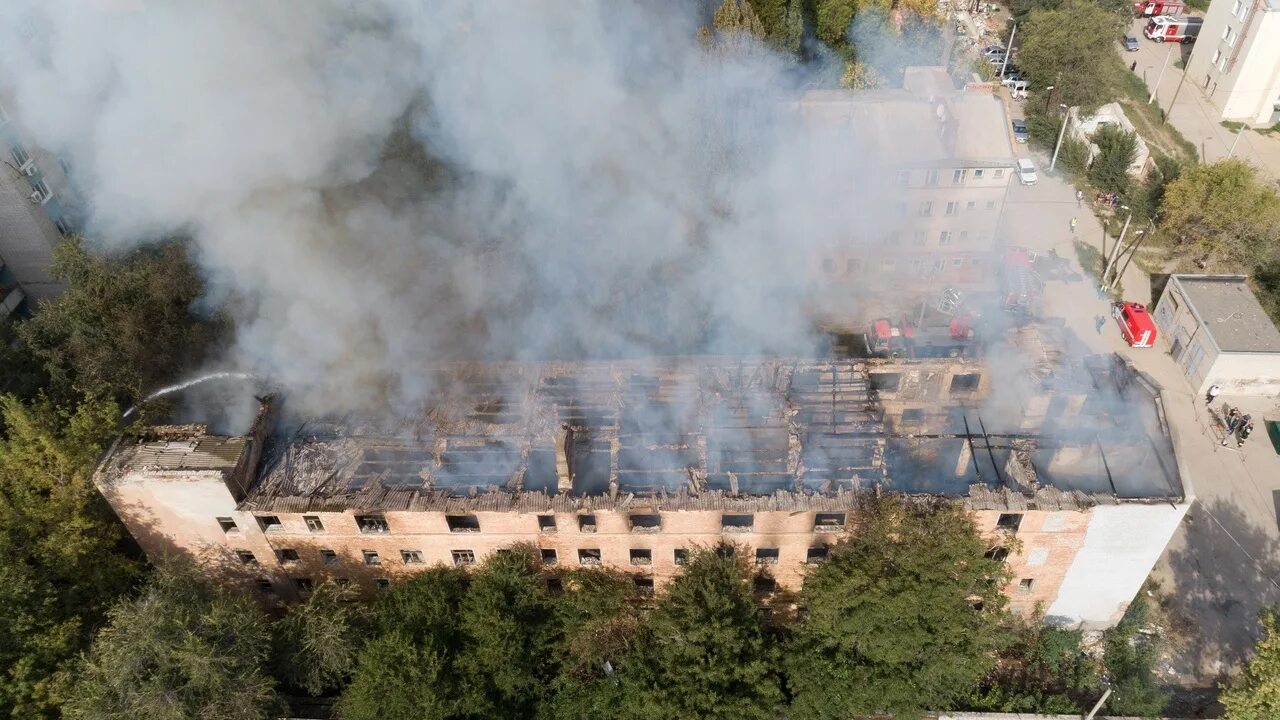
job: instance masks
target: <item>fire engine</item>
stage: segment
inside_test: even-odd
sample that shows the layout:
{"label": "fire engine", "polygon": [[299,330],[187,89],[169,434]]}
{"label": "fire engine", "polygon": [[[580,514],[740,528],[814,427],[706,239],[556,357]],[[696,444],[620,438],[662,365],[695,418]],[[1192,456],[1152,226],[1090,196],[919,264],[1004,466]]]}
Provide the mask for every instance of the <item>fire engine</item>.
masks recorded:
{"label": "fire engine", "polygon": [[975,319],[967,313],[961,312],[954,317],[945,325],[919,327],[905,318],[896,322],[888,318],[877,319],[871,325],[866,335],[866,344],[869,354],[875,357],[908,357],[912,358],[939,357],[960,357],[973,355],[977,348],[977,337],[973,324]]}
{"label": "fire engine", "polygon": [[1147,0],[1147,1],[1133,3],[1132,8],[1134,15],[1138,17],[1173,16],[1180,16],[1185,9],[1184,3],[1178,0]]}
{"label": "fire engine", "polygon": [[1177,42],[1186,44],[1195,42],[1203,23],[1203,18],[1191,17],[1177,19],[1166,16],[1159,16],[1151,19],[1144,30],[1144,35],[1148,38],[1157,42]]}

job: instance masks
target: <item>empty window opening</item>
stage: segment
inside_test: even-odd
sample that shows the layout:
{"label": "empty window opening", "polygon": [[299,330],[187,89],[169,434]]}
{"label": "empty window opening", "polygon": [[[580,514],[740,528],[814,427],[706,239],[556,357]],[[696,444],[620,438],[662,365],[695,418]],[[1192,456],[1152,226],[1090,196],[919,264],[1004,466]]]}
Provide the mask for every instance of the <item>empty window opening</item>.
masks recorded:
{"label": "empty window opening", "polygon": [[389,579],[385,578],[376,578],[375,583],[378,590],[386,590],[390,585]]}
{"label": "empty window opening", "polygon": [[542,564],[547,565],[554,565],[558,564],[558,552],[554,549],[547,549],[545,548],[540,550],[540,559]]}
{"label": "empty window opening", "polygon": [[344,577],[338,577],[334,579],[335,584],[339,587],[346,587],[350,586],[351,582],[350,578]]}
{"label": "empty window opening", "polygon": [[720,544],[715,548],[715,552],[718,557],[725,558],[731,558],[735,556],[736,552],[735,546],[728,544]]}
{"label": "empty window opening", "polygon": [[753,583],[756,591],[762,593],[770,593],[776,590],[777,584],[775,579],[766,575],[756,575],[753,579]]}
{"label": "empty window opening", "polygon": [[296,590],[301,593],[306,593],[311,591],[313,586],[312,580],[309,578],[294,578],[293,583]]}
{"label": "empty window opening", "polygon": [[687,549],[675,549],[673,553],[673,560],[675,565],[686,565],[688,558],[688,553]]}
{"label": "empty window opening", "polygon": [[869,382],[872,389],[882,392],[897,392],[900,386],[901,373],[876,373],[874,372],[869,374]]}
{"label": "empty window opening", "polygon": [[450,532],[459,533],[471,533],[480,531],[480,525],[478,519],[475,515],[449,515],[446,518]]}
{"label": "empty window opening", "polygon": [[257,587],[260,592],[264,594],[274,594],[274,586],[268,579],[260,578],[256,580]]}
{"label": "empty window opening", "polygon": [[1004,513],[999,516],[996,526],[997,530],[1004,530],[1012,532],[1016,532],[1019,528],[1022,520],[1022,514],[1016,513]]}
{"label": "empty window opening", "polygon": [[451,550],[451,556],[455,566],[461,566],[474,565],[476,561],[476,557],[473,550]]}
{"label": "empty window opening", "polygon": [[630,563],[634,566],[647,566],[652,564],[652,551],[648,549],[630,549]]}
{"label": "empty window opening", "polygon": [[298,551],[294,549],[279,549],[278,556],[281,563],[289,563],[298,562],[300,558]]}
{"label": "empty window opening", "polygon": [[630,527],[632,532],[657,532],[661,527],[661,522],[659,514],[636,514],[630,516]]}
{"label": "empty window opening", "polygon": [[825,561],[828,555],[828,548],[824,546],[807,548],[806,562],[813,563]]}
{"label": "empty window opening", "polygon": [[722,530],[726,532],[749,532],[753,529],[754,523],[754,516],[750,514],[724,514],[722,517]]}
{"label": "empty window opening", "polygon": [[998,562],[1002,562],[1006,560],[1010,553],[1007,547],[997,546],[987,551],[984,556],[988,559]]}
{"label": "empty window opening", "polygon": [[1034,584],[1034,580],[1031,578],[1022,578],[1019,582],[1019,592],[1023,594],[1028,594],[1032,592]]}
{"label": "empty window opening", "polygon": [[325,565],[335,565],[338,561],[338,557],[335,551],[328,549],[321,549],[320,554],[322,561]]}
{"label": "empty window opening", "polygon": [[814,530],[826,532],[844,530],[846,519],[846,513],[815,513]]}
{"label": "empty window opening", "polygon": [[977,390],[980,384],[981,378],[981,374],[977,373],[956,374],[951,379],[950,391],[954,393],[959,392],[972,392]]}
{"label": "empty window opening", "polygon": [[778,563],[780,552],[778,548],[757,548],[755,552],[755,560],[758,565],[773,565]]}
{"label": "empty window opening", "polygon": [[594,515],[579,515],[578,518],[580,532],[588,533],[592,533],[596,532],[596,520]]}
{"label": "empty window opening", "polygon": [[364,550],[362,553],[365,564],[368,565],[376,566],[381,564],[381,560],[379,555],[376,551]]}
{"label": "empty window opening", "polygon": [[263,532],[277,532],[282,530],[283,526],[278,516],[272,515],[266,516],[258,516],[258,521]]}
{"label": "empty window opening", "polygon": [[562,595],[564,591],[563,582],[561,578],[557,577],[550,577],[546,579],[546,584],[549,594],[554,595]]}
{"label": "empty window opening", "polygon": [[654,593],[654,578],[647,576],[634,576],[634,583],[640,595],[645,596],[652,596]]}
{"label": "empty window opening", "polygon": [[226,517],[218,517],[217,522],[224,533],[238,532],[238,527],[233,518]]}
{"label": "empty window opening", "polygon": [[901,416],[901,422],[905,424],[908,423],[919,423],[923,421],[924,417],[924,408],[910,408],[908,409],[904,409]]}
{"label": "empty window opening", "polygon": [[389,526],[384,516],[380,515],[367,515],[361,516],[359,515],[354,518],[361,533],[372,534],[384,534],[389,532]]}
{"label": "empty window opening", "polygon": [[602,557],[600,549],[578,549],[579,564],[585,566],[599,566],[602,562]]}
{"label": "empty window opening", "polygon": [[313,533],[320,533],[324,532],[324,527],[322,522],[318,516],[304,516],[303,518],[309,531]]}
{"label": "empty window opening", "polygon": [[422,551],[417,550],[401,550],[400,553],[403,564],[423,564],[424,562]]}
{"label": "empty window opening", "polygon": [[239,550],[236,554],[241,563],[246,565],[257,564],[256,556],[251,551],[243,550]]}
{"label": "empty window opening", "polygon": [[556,519],[554,515],[539,515],[537,517],[539,530],[543,533],[554,533],[557,529]]}

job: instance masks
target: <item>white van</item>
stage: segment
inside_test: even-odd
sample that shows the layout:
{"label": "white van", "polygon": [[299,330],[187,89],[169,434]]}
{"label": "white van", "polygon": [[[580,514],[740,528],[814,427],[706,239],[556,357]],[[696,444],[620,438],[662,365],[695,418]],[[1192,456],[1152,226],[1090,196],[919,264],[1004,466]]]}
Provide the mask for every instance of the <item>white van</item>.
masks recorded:
{"label": "white van", "polygon": [[1023,80],[1018,80],[1008,84],[1010,97],[1015,100],[1021,100],[1026,99],[1028,95],[1029,85],[1027,81]]}
{"label": "white van", "polygon": [[1022,158],[1017,160],[1017,172],[1020,183],[1028,186],[1036,184],[1038,179],[1035,168],[1031,160],[1027,158]]}

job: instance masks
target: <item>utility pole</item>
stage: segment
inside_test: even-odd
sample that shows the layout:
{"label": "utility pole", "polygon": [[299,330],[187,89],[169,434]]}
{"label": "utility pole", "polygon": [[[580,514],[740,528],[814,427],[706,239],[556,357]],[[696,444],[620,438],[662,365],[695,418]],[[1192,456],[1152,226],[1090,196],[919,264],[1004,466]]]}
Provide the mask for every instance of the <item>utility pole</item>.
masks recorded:
{"label": "utility pole", "polygon": [[1235,148],[1244,132],[1246,128],[1242,127],[1236,132],[1236,137],[1231,146],[1227,155],[1227,159],[1229,159],[1233,156]]}
{"label": "utility pole", "polygon": [[1135,233],[1137,238],[1127,254],[1124,264],[1116,275],[1117,279],[1122,278],[1125,271],[1143,242],[1149,233],[1147,230],[1140,230]]}
{"label": "utility pole", "polygon": [[1108,277],[1119,254],[1119,250],[1123,245],[1124,239],[1131,221],[1133,213],[1132,209],[1127,206],[1121,205],[1121,209],[1130,210],[1122,229],[1122,231],[1108,259],[1103,271],[1101,284],[1104,290],[1109,289]]}
{"label": "utility pole", "polygon": [[[1148,101],[1149,105],[1153,103],[1158,91],[1159,87],[1169,63],[1173,51],[1176,45],[1170,43],[1165,61],[1153,87],[1151,94]],[[1184,80],[1185,78],[1185,71],[1184,73]]]}
{"label": "utility pole", "polygon": [[1188,74],[1187,70],[1190,64],[1190,56],[1188,56],[1187,62],[1183,69],[1183,74],[1175,91],[1175,93],[1166,112],[1162,113],[1162,124],[1167,123],[1168,117],[1171,114],[1181,89],[1186,80]]}
{"label": "utility pole", "polygon": [[1062,126],[1057,140],[1049,169],[1051,172],[1055,167],[1058,156],[1065,133],[1066,128],[1070,118],[1069,108],[1064,104],[1060,104],[1060,108],[1066,110],[1064,117]]}
{"label": "utility pole", "polygon": [[1002,64],[998,79],[1002,82],[1008,65],[1009,60],[1013,50],[1013,42],[1017,27],[1015,22],[1012,27],[1008,42],[1006,46],[1005,56]]}
{"label": "utility pole", "polygon": [[1085,720],[1093,720],[1097,712],[1108,698],[1112,692],[1112,688],[1108,687],[1092,709],[1085,718]]}

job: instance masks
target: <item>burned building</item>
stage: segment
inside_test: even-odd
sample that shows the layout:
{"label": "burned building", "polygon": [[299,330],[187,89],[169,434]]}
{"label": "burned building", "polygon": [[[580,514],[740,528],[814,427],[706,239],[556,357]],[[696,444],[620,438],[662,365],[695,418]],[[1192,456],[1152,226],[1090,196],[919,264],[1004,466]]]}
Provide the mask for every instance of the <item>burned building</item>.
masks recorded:
{"label": "burned building", "polygon": [[281,600],[296,596],[327,577],[370,591],[433,564],[469,565],[518,542],[536,546],[550,573],[558,566],[604,565],[633,573],[641,588],[660,587],[675,574],[689,549],[731,539],[757,565],[765,587],[799,588],[806,572],[849,527],[853,509],[870,493],[949,499],[966,507],[1015,578],[1008,591],[1016,609],[1030,611],[1038,605],[1059,622],[1103,626],[1115,621],[1141,584],[1185,511],[1187,499],[1160,413],[1158,395],[1127,367],[1107,356],[1064,373],[1057,358],[1045,357],[1055,370],[1030,365],[1015,378],[994,378],[983,364],[970,360],[830,360],[689,358],[566,364],[507,364],[445,368],[436,400],[412,418],[344,417],[273,426],[269,406],[242,437],[213,436],[200,426],[160,427],[117,443],[97,473],[98,486],[146,550],[154,556],[187,552]]}

